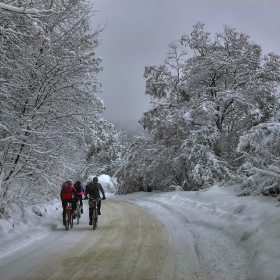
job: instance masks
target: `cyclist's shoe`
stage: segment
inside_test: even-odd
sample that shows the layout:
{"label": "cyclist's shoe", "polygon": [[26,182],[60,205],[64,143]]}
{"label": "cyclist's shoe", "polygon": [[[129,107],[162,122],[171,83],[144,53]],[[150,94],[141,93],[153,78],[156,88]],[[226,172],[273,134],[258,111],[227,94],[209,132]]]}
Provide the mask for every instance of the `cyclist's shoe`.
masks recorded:
{"label": "cyclist's shoe", "polygon": [[81,209],[81,214],[83,214],[83,209]]}
{"label": "cyclist's shoe", "polygon": [[89,223],[89,225],[92,225],[92,220],[90,220]]}
{"label": "cyclist's shoe", "polygon": [[100,212],[99,210],[98,215],[101,215],[101,211]]}
{"label": "cyclist's shoe", "polygon": [[76,215],[77,214],[73,213],[73,219],[76,219]]}
{"label": "cyclist's shoe", "polygon": [[66,223],[66,220],[63,220],[63,224],[65,227]]}

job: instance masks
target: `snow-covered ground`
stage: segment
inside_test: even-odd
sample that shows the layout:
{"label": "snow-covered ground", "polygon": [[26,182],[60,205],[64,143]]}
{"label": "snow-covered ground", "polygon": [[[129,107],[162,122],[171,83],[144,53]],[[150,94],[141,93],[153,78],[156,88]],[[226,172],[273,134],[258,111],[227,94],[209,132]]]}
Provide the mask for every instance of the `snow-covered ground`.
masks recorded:
{"label": "snow-covered ground", "polygon": [[[161,220],[165,214],[165,209],[171,211],[181,218],[181,222],[187,224],[186,230],[191,230],[192,232],[181,232],[182,238],[178,242],[182,242],[184,238],[191,234],[195,243],[196,250],[205,251],[203,255],[205,264],[213,262],[211,256],[216,260],[221,258],[221,264],[214,264],[219,271],[219,265],[224,264],[222,258],[227,255],[233,255],[229,262],[229,266],[240,267],[248,271],[249,279],[270,280],[280,280],[280,212],[279,201],[275,198],[259,196],[237,197],[234,192],[234,187],[222,187],[214,186],[204,191],[196,192],[169,192],[161,193],[153,192],[149,193],[143,192],[117,196],[107,193],[107,199],[123,199],[148,208]],[[54,229],[61,226],[61,204],[59,200],[54,200],[48,206],[37,206],[27,210],[23,217],[19,212],[11,213],[11,218],[7,220],[0,220],[0,258],[8,256],[10,252],[14,251],[23,246],[30,245],[37,239],[42,237]],[[239,258],[235,251],[244,251],[244,257]],[[175,230],[170,223],[170,230]],[[231,250],[225,254],[224,250]],[[229,274],[232,268],[228,267]]]}
{"label": "snow-covered ground", "polygon": [[[150,204],[145,202],[151,201],[159,208],[166,208],[177,213],[182,218],[182,222],[188,223],[196,242],[200,246],[200,250],[204,250],[205,262],[211,262],[211,255],[214,260],[225,257],[224,250],[232,250],[232,253],[226,254],[234,256],[236,249],[242,249],[246,254],[243,259],[233,258],[228,266],[242,267],[247,270],[250,280],[280,280],[280,206],[279,201],[275,198],[260,196],[237,197],[234,191],[235,186],[227,187],[222,187],[214,186],[205,191],[195,192],[151,193],[140,193],[127,195],[126,200],[129,197],[141,205],[145,205],[150,209]],[[228,248],[228,241],[221,240],[221,236],[229,237],[232,242],[232,248]],[[218,268],[225,262],[221,259],[221,263],[214,264]],[[161,211],[155,211],[159,216]],[[243,267],[242,262],[248,267]],[[185,232],[186,236],[190,233]],[[218,240],[214,237],[217,236]]]}

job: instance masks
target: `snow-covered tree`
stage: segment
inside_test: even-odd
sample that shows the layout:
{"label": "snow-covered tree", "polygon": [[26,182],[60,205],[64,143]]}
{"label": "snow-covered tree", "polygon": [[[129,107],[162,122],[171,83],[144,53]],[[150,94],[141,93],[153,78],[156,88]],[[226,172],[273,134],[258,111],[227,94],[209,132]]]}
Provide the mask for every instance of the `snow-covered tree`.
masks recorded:
{"label": "snow-covered tree", "polygon": [[[183,35],[180,41],[181,45],[171,44],[167,57],[163,64],[159,66],[149,66],[145,68],[146,88],[146,94],[151,96],[152,109],[144,113],[140,121],[144,128],[147,128],[150,135],[157,143],[166,147],[166,155],[168,155],[171,146],[180,150],[179,154],[184,156],[186,162],[181,172],[185,172],[184,178],[189,178],[184,183],[194,188],[201,187],[234,177],[232,171],[237,169],[240,164],[240,153],[236,149],[239,142],[239,137],[258,124],[274,120],[279,109],[278,94],[280,57],[272,53],[265,56],[261,56],[261,47],[250,40],[249,36],[243,33],[239,33],[233,28],[225,25],[222,33],[217,33],[215,38],[211,40],[210,33],[204,31],[204,24],[197,23],[190,35]],[[170,162],[179,156],[174,152],[172,159],[168,158]]]}
{"label": "snow-covered tree", "polygon": [[[198,22],[190,36],[183,36],[181,42],[194,51],[194,56],[186,61],[184,72],[188,79],[184,86],[185,91],[192,97],[191,103],[193,108],[204,109],[208,112],[207,118],[211,119],[213,123],[220,133],[220,143],[216,145],[215,154],[224,158],[229,161],[233,159],[234,155],[232,154],[238,143],[238,139],[242,132],[249,129],[256,124],[264,122],[273,117],[278,108],[277,98],[276,93],[279,80],[279,70],[274,71],[274,75],[270,75],[272,69],[279,67],[279,58],[272,53],[267,56],[261,57],[261,47],[253,42],[249,42],[249,36],[242,33],[238,33],[235,29],[228,26],[224,26],[224,33],[216,33],[216,39],[211,42],[209,33],[205,32],[203,24]],[[231,146],[231,150],[225,148]]]}
{"label": "snow-covered tree", "polygon": [[103,128],[96,131],[96,134],[99,136],[93,141],[89,141],[89,147],[87,156],[86,160],[86,164],[85,168],[81,174],[80,173],[81,181],[93,174],[98,175],[105,174],[112,177],[119,166],[122,159],[122,155],[125,148],[127,139],[126,135],[119,131],[114,130],[114,126],[103,119],[100,121],[107,123],[107,128],[104,123],[100,128]]}
{"label": "snow-covered tree", "polygon": [[146,172],[148,167],[151,163],[152,159],[150,157],[152,156],[151,152],[153,143],[152,143],[150,138],[144,135],[140,136],[135,136],[127,140],[124,146],[124,148],[120,157],[119,164],[114,175],[118,182],[117,191],[118,195],[119,194],[129,193],[138,191],[147,185],[150,181]]}
{"label": "snow-covered tree", "polygon": [[272,123],[263,123],[254,127],[246,134],[240,138],[240,142],[237,149],[241,153],[242,153],[245,160],[241,167],[238,170],[242,180],[242,185],[239,194],[241,195],[256,194],[264,194],[277,196],[280,192],[280,138],[280,122],[274,122]]}
{"label": "snow-covered tree", "polygon": [[99,135],[96,131],[101,130],[104,123],[100,121],[100,114],[104,109],[103,102],[94,94],[99,91],[100,83],[96,80],[96,75],[101,69],[101,58],[97,57],[95,51],[99,44],[98,34],[103,30],[98,27],[95,31],[90,29],[90,18],[94,13],[92,6],[89,2],[81,0],[73,1],[14,1],[6,1],[0,4],[0,40],[1,44],[0,55],[0,99],[1,103],[0,124],[0,141],[1,151],[0,174],[0,194],[1,200],[0,209],[10,206],[12,202],[22,203],[29,200],[33,201],[37,199],[57,195],[57,188],[63,180],[77,176],[85,167],[89,146],[89,141],[99,141]]}

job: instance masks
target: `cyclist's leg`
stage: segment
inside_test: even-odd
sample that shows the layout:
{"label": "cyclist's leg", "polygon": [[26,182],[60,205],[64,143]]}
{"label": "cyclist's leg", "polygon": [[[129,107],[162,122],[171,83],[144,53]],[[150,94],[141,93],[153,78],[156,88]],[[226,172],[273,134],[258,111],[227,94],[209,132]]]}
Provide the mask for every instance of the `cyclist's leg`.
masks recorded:
{"label": "cyclist's leg", "polygon": [[97,211],[97,202],[95,202],[94,205],[92,220],[93,230],[94,230],[96,229],[98,216]]}
{"label": "cyclist's leg", "polygon": [[63,226],[65,224],[66,220],[66,210],[67,202],[69,201],[65,200],[62,200],[62,204],[63,210],[62,214],[63,220]]}
{"label": "cyclist's leg", "polygon": [[97,203],[97,207],[98,215],[101,215],[101,210],[100,212],[101,208],[101,201],[98,201]]}
{"label": "cyclist's leg", "polygon": [[92,225],[92,220],[93,212],[93,208],[89,208],[89,225]]}
{"label": "cyclist's leg", "polygon": [[73,199],[72,204],[72,208],[74,212],[76,210],[76,206],[77,204],[76,199]]}
{"label": "cyclist's leg", "polygon": [[80,202],[81,214],[83,214],[83,203],[82,194],[80,197]]}

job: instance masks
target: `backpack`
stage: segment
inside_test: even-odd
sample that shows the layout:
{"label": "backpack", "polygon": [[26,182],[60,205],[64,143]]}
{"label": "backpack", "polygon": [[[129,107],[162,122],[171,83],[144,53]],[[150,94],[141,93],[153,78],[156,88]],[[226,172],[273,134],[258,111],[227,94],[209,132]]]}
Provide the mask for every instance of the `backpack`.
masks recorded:
{"label": "backpack", "polygon": [[87,193],[90,195],[96,197],[94,198],[98,198],[100,197],[99,190],[99,183],[94,183],[92,182],[88,184],[87,189]]}
{"label": "backpack", "polygon": [[80,183],[79,181],[75,183],[74,186],[76,190],[77,193],[83,192],[82,191],[81,181]]}
{"label": "backpack", "polygon": [[69,184],[66,182],[62,185],[61,193],[62,191],[62,199],[71,199],[72,197],[72,189],[73,187]]}
{"label": "backpack", "polygon": [[62,187],[62,192],[63,194],[70,193],[71,193],[70,188],[71,187],[66,184],[65,183]]}

